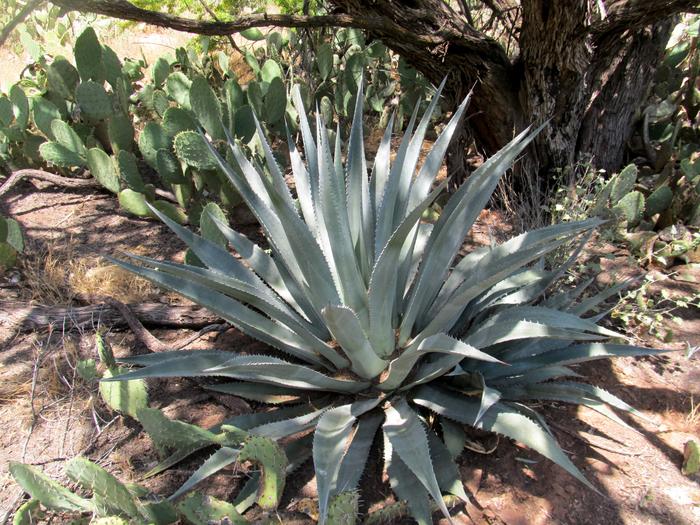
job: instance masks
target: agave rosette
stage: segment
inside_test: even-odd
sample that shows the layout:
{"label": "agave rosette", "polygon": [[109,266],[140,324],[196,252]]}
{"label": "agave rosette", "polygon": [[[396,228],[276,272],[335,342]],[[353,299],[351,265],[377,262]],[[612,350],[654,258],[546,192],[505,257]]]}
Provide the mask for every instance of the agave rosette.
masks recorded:
{"label": "agave rosette", "polygon": [[[248,160],[239,145],[228,139],[230,165],[208,141],[211,154],[261,224],[270,248],[266,250],[212,216],[212,221],[237,255],[152,210],[196,253],[204,268],[135,256],[118,264],[213,311],[238,329],[278,350],[272,355],[239,354],[224,350],[180,351],[139,356],[121,360],[142,367],[115,379],[215,376],[234,380],[209,387],[273,407],[268,410],[232,418],[224,423],[257,435],[280,439],[313,435],[312,452],[317,481],[321,524],[325,521],[332,496],[356,489],[377,434],[382,435],[385,464],[395,495],[406,502],[418,523],[431,523],[430,497],[449,520],[443,493],[467,499],[454,459],[465,445],[464,425],[508,436],[538,451],[584,483],[592,486],[556,443],[543,418],[524,403],[529,399],[550,400],[586,405],[622,423],[609,406],[635,414],[630,406],[603,390],[581,381],[571,365],[594,359],[656,353],[651,349],[605,342],[620,335],[595,324],[599,317],[584,316],[617,289],[579,300],[585,286],[547,296],[544,292],[570,267],[577,253],[560,267],[549,271],[532,263],[579,237],[583,243],[600,221],[596,219],[554,225],[519,235],[499,245],[480,248],[458,257],[465,238],[501,178],[538,131],[526,129],[486,162],[452,195],[434,225],[421,218],[445,187],[435,182],[448,145],[467,105],[468,97],[454,113],[419,168],[419,155],[442,85],[419,122],[415,109],[392,163],[390,158],[391,120],[379,146],[369,177],[366,168],[362,120],[362,86],[344,159],[339,136],[331,146],[328,132],[317,111],[315,138],[299,97],[295,96],[305,161],[290,137],[289,146],[297,199],[290,191],[259,124],[258,131],[267,169]],[[187,484],[187,488],[227,463],[209,459]],[[197,447],[177,453],[165,464],[173,464]]]}

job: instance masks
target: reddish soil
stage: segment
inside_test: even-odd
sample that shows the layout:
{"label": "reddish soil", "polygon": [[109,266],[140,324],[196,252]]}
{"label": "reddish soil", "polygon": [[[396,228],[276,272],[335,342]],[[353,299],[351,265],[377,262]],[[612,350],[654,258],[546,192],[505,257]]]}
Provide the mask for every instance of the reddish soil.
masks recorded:
{"label": "reddish soil", "polygon": [[[683,444],[700,436],[700,411],[695,410],[695,400],[700,400],[700,368],[697,355],[689,360],[679,351],[660,357],[596,362],[578,368],[587,378],[635,406],[654,424],[623,415],[630,428],[621,427],[595,412],[554,403],[540,409],[547,416],[560,443],[600,493],[589,490],[538,454],[503,438],[492,454],[484,455],[466,450],[458,460],[467,489],[474,503],[453,510],[456,523],[523,525],[548,524],[595,525],[687,524],[700,523],[700,478],[681,475]],[[23,495],[7,472],[7,462],[20,460],[41,466],[50,475],[61,480],[64,461],[82,452],[125,481],[136,481],[157,459],[149,439],[135,422],[115,416],[99,401],[95,386],[78,379],[72,368],[77,358],[95,357],[93,331],[71,329],[70,321],[50,332],[21,334],[0,320],[0,427],[0,504],[1,512],[15,510]],[[120,213],[113,198],[105,194],[66,191],[50,187],[37,191],[25,182],[2,200],[0,212],[14,217],[23,225],[30,252],[53,246],[57,253],[73,239],[72,258],[132,250],[168,258],[182,256],[182,245],[155,222],[136,219]],[[152,405],[165,409],[169,416],[209,426],[228,416],[249,411],[249,405],[238,398],[212,395],[190,380],[151,381],[148,394]],[[312,523],[305,513],[314,494],[312,468],[307,464],[290,482],[280,512],[282,523]],[[388,484],[379,480],[380,455],[372,456],[363,483],[364,508],[377,509],[391,500]],[[169,495],[190,473],[202,458],[194,458],[145,483],[155,493]],[[220,334],[211,334],[190,347],[207,347],[259,349],[263,346],[232,329]],[[475,230],[474,243],[482,244],[511,234],[500,214],[484,213]],[[228,470],[208,481],[202,490],[225,499],[235,494],[245,471]],[[28,286],[26,270],[8,272],[1,278],[0,299],[20,299]],[[602,260],[601,283],[630,266],[625,254],[613,247]],[[129,332],[110,331],[107,336],[118,355],[145,352]],[[682,312],[687,324],[673,347],[698,344],[698,310]],[[176,341],[189,331],[153,331],[162,341]],[[29,399],[33,390],[34,419]],[[436,523],[446,523],[436,515]],[[407,519],[393,523],[412,523]]]}

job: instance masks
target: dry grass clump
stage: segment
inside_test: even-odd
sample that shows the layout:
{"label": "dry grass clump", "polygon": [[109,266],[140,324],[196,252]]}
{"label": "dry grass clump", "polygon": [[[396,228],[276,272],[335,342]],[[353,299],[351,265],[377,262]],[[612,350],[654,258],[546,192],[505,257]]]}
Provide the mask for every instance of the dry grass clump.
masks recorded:
{"label": "dry grass clump", "polygon": [[[88,302],[96,302],[105,297],[112,297],[124,303],[132,303],[150,300],[162,295],[157,288],[145,280],[114,265],[95,255],[80,254],[73,239],[64,244],[33,245],[20,260],[20,267],[23,277],[23,285],[20,299],[49,306],[66,306],[77,300]],[[139,248],[135,247],[131,252],[139,253]]]}

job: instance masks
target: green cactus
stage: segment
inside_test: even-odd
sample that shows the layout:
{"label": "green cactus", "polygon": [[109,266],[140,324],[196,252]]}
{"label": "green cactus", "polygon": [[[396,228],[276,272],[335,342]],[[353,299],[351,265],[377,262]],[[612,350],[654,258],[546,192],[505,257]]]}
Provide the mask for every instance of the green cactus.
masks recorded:
{"label": "green cactus", "polygon": [[205,238],[223,247],[227,247],[227,241],[213,220],[213,219],[217,219],[225,223],[228,223],[227,219],[224,213],[216,203],[211,202],[205,205],[200,216],[200,225],[201,235]]}
{"label": "green cactus", "polygon": [[267,59],[263,65],[260,71],[260,76],[263,82],[269,84],[276,78],[282,81],[283,75],[282,70],[278,62],[272,59]]}
{"label": "green cactus", "polygon": [[617,204],[620,200],[632,191],[636,182],[638,170],[635,164],[629,164],[618,174],[610,181],[611,187],[610,198],[613,204]]}
{"label": "green cactus", "polygon": [[43,517],[40,506],[40,503],[38,499],[30,499],[18,508],[13,519],[13,525],[32,525],[39,522]]}
{"label": "green cactus", "polygon": [[229,523],[235,525],[247,525],[248,521],[236,511],[235,507],[229,503],[217,499],[209,496],[205,496],[198,493],[191,493],[180,501],[177,505],[177,510],[186,518],[188,522],[194,525],[208,525],[212,523]]}
{"label": "green cactus", "polygon": [[626,194],[613,208],[613,210],[617,215],[626,220],[629,227],[633,227],[639,224],[644,214],[645,206],[645,200],[643,194],[638,191],[634,191]]}
{"label": "green cactus", "polygon": [[216,443],[216,435],[212,432],[181,421],[168,419],[159,409],[144,407],[137,413],[137,418],[149,435],[159,453],[163,456],[171,451]]}
{"label": "green cactus", "polygon": [[355,525],[357,522],[357,517],[359,510],[359,494],[355,491],[346,491],[338,494],[332,498],[329,505],[327,521],[325,522],[329,525]]}
{"label": "green cactus", "polygon": [[89,26],[78,36],[75,42],[74,53],[77,69],[83,81],[95,81],[100,83],[105,80],[105,69],[102,61],[103,51],[102,47],[93,28]]}
{"label": "green cactus", "polygon": [[246,93],[247,97],[248,103],[255,113],[257,115],[262,115],[264,106],[264,94],[260,83],[253,81],[248,84]]}
{"label": "green cactus", "polygon": [[178,107],[170,107],[164,112],[162,125],[165,131],[170,137],[174,137],[179,133],[183,131],[195,131],[197,128],[197,121],[193,114],[188,110]]}
{"label": "green cactus", "polygon": [[167,79],[170,72],[170,65],[164,57],[160,57],[154,62],[152,69],[152,80],[154,84],[158,87],[162,86]]}
{"label": "green cactus", "polygon": [[141,513],[146,519],[146,523],[149,525],[167,525],[175,523],[180,523],[177,511],[173,504],[166,500],[162,500],[162,501],[144,504],[140,507]]}
{"label": "green cactus", "polygon": [[144,159],[153,169],[157,170],[157,154],[158,150],[163,149],[169,150],[171,147],[171,139],[162,126],[154,122],[149,122],[143,129],[140,134],[138,143],[140,151]]}
{"label": "green cactus", "polygon": [[267,123],[274,124],[281,122],[284,117],[287,106],[287,101],[286,90],[284,85],[282,79],[278,77],[274,77],[269,84],[267,92],[264,98],[264,110],[263,115]]}
{"label": "green cactus", "polygon": [[9,127],[14,119],[14,115],[13,110],[12,103],[9,98],[5,95],[0,95],[0,126]]}
{"label": "green cactus", "polygon": [[9,94],[9,99],[12,104],[13,113],[15,118],[15,125],[18,129],[23,130],[27,127],[29,120],[30,112],[28,99],[23,89],[18,84],[14,84],[10,89]]}
{"label": "green cactus", "polygon": [[199,170],[209,170],[216,169],[217,165],[206,145],[205,140],[199,133],[191,131],[185,131],[180,133],[175,137],[174,146],[177,157],[187,165]]}
{"label": "green cactus", "polygon": [[130,117],[122,113],[116,113],[109,118],[108,125],[108,133],[110,142],[112,149],[115,154],[122,150],[127,151],[132,151],[134,139],[134,129]]}
{"label": "green cactus", "polygon": [[49,90],[53,91],[64,99],[73,100],[75,90],[79,81],[79,74],[77,69],[67,60],[63,57],[57,56],[49,66],[46,73]]}
{"label": "green cactus", "polygon": [[174,204],[168,201],[158,200],[153,201],[153,206],[159,211],[171,219],[179,224],[185,224],[189,221],[186,213]]}
{"label": "green cactus", "polygon": [[83,158],[87,156],[87,150],[82,140],[76,131],[65,121],[58,119],[54,119],[51,124],[51,130],[57,143],[63,146]]}
{"label": "green cactus", "polygon": [[129,525],[129,522],[123,518],[115,516],[111,516],[109,517],[104,517],[95,519],[90,522],[91,525]]}
{"label": "green cactus", "polygon": [[262,465],[262,478],[257,497],[257,503],[263,510],[274,510],[279,504],[285,485],[285,470],[287,466],[287,459],[283,450],[271,439],[259,436],[251,436],[245,443],[241,450],[238,458],[239,462],[248,461]]}
{"label": "green cactus", "polygon": [[170,102],[166,94],[161,90],[154,90],[152,96],[152,101],[151,105],[153,110],[162,118],[164,114],[170,107]]}
{"label": "green cactus", "polygon": [[32,118],[37,129],[43,133],[49,140],[56,140],[51,128],[53,120],[57,119],[61,120],[61,114],[55,104],[54,104],[46,98],[41,96],[32,97],[31,108],[32,106]]}
{"label": "green cactus", "polygon": [[146,198],[144,194],[133,189],[129,188],[119,191],[118,198],[120,206],[129,212],[139,217],[150,217],[151,215],[150,209],[148,208]]}
{"label": "green cactus", "polygon": [[170,150],[162,149],[157,151],[156,159],[157,171],[166,183],[171,184],[181,184],[186,182],[179,160],[175,156]]}
{"label": "green cactus", "polygon": [[249,142],[255,134],[256,130],[254,116],[252,107],[248,105],[244,105],[236,110],[234,122],[235,131],[235,135],[241,139],[245,143]]}
{"label": "green cactus", "polygon": [[95,122],[108,118],[112,113],[112,103],[109,96],[101,84],[91,81],[86,81],[79,84],[76,89],[75,94],[76,100],[83,114],[91,121]]}
{"label": "green cactus", "polygon": [[[136,418],[138,411],[148,406],[148,398],[145,381],[136,379],[122,382],[117,382],[101,381],[99,387],[100,394],[107,405],[114,410],[130,416]],[[126,370],[116,365],[114,359],[110,346],[103,338],[101,334],[96,333],[96,342],[99,358],[108,367],[103,376],[107,379],[124,373]]]}
{"label": "green cactus", "polygon": [[133,496],[123,484],[107,471],[83,457],[76,457],[69,462],[66,467],[66,474],[72,481],[77,483],[85,489],[90,490],[93,494],[93,498],[99,498],[108,512],[102,515],[116,515],[123,514],[136,519],[139,515]]}
{"label": "green cactus", "polygon": [[92,510],[91,502],[71,492],[44,474],[36,468],[31,466],[16,462],[10,462],[9,469],[11,474],[17,483],[28,493],[35,499],[40,501],[44,506],[52,510],[61,511],[75,511],[79,512]]}
{"label": "green cactus", "polygon": [[54,142],[46,142],[40,146],[39,151],[42,158],[47,162],[54,165],[67,168],[74,167],[86,167],[86,159],[67,148],[61,144]]}
{"label": "green cactus", "polygon": [[112,87],[112,89],[115,93],[118,89],[123,79],[122,64],[114,50],[108,46],[102,45],[102,60],[105,79]]}
{"label": "green cactus", "polygon": [[189,92],[192,82],[184,73],[178,71],[170,74],[166,80],[165,85],[168,96],[178,104],[184,108],[190,108]]}
{"label": "green cactus", "polygon": [[646,206],[645,217],[650,218],[657,214],[661,213],[671,206],[673,198],[673,192],[669,186],[664,185],[659,187],[646,198]]}
{"label": "green cactus", "polygon": [[189,96],[190,103],[192,110],[201,124],[210,136],[214,139],[222,140],[226,138],[223,130],[221,105],[216,95],[206,79],[203,77],[196,77],[193,81],[190,87]]}
{"label": "green cactus", "polygon": [[115,165],[112,158],[99,148],[91,148],[87,153],[87,160],[88,166],[93,177],[104,187],[113,193],[118,194],[121,188],[119,177],[115,169]]}
{"label": "green cactus", "polygon": [[116,159],[117,161],[116,166],[120,179],[131,189],[137,192],[144,193],[144,184],[140,174],[135,156],[130,152],[122,149],[117,155]]}

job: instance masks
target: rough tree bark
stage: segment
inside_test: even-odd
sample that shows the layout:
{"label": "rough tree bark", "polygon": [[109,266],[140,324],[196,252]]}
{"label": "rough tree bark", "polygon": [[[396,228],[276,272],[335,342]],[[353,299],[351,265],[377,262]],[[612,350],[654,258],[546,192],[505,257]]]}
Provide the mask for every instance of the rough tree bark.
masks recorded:
{"label": "rough tree bark", "polygon": [[[476,29],[466,2],[457,2],[455,8],[443,0],[327,0],[333,11],[324,16],[248,14],[230,22],[202,22],[141,10],[124,0],[52,0],[63,8],[146,22],[200,34],[227,35],[250,27],[269,26],[302,27],[340,26],[364,29],[401,55],[432,82],[437,84],[447,75],[447,103],[452,106],[475,87],[465,129],[484,153],[492,154],[526,125],[549,122],[532,147],[521,172],[547,182],[554,171],[569,168],[575,161],[592,159],[595,165],[609,169],[619,166],[639,108],[642,103],[675,17],[682,12],[700,12],[697,0],[510,0],[483,0],[482,4],[504,19],[513,8],[519,9],[520,17],[517,52],[508,54],[501,43]],[[464,132],[450,154],[451,164],[460,166],[466,136]]]}

